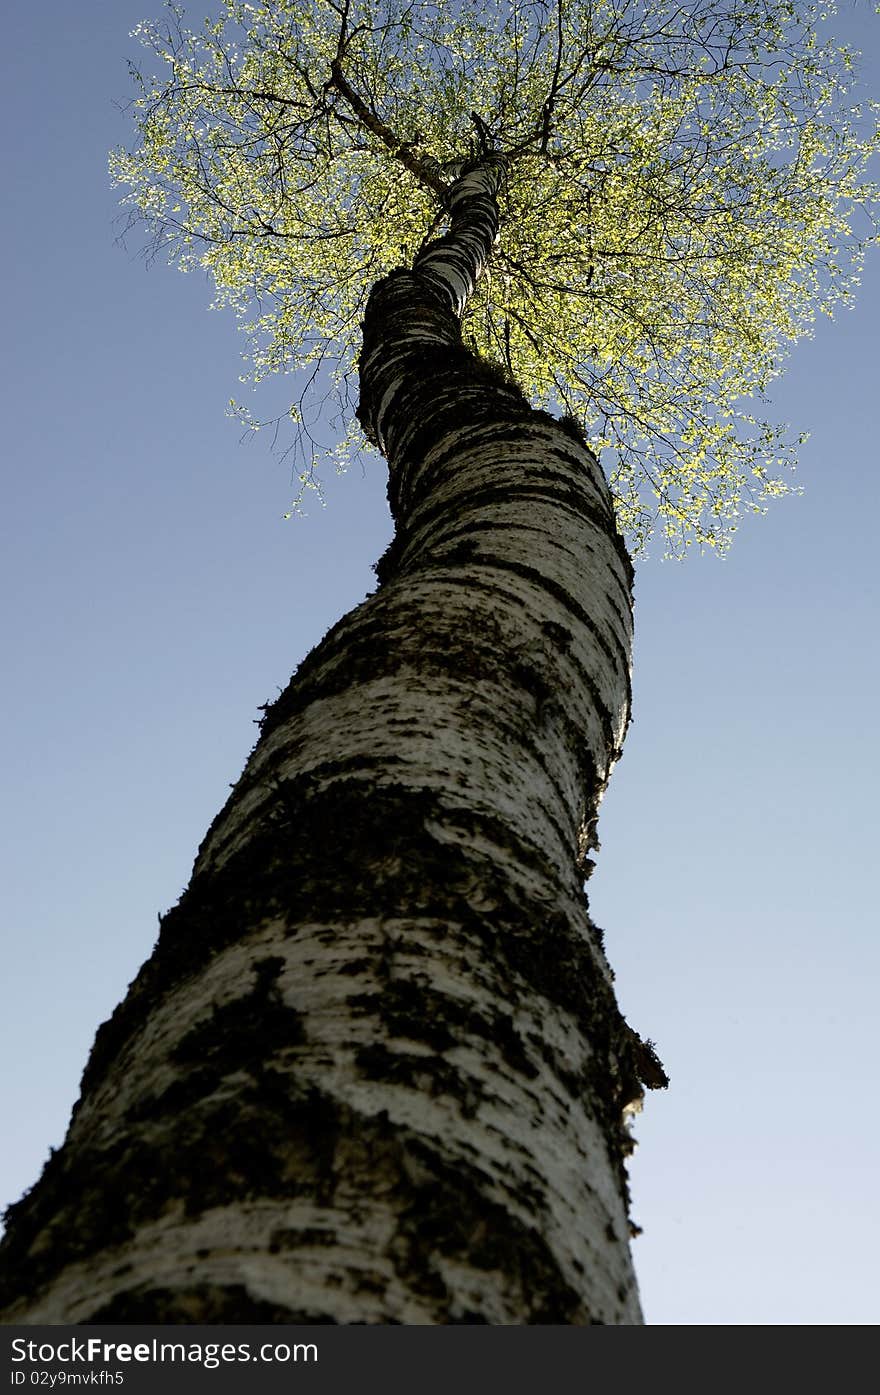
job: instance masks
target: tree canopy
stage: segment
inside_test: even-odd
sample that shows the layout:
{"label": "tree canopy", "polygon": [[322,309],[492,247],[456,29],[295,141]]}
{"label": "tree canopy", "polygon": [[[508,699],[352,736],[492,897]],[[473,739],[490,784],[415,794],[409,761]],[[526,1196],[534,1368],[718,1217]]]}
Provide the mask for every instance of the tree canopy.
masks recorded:
{"label": "tree canopy", "polygon": [[464,339],[514,377],[535,404],[576,417],[609,470],[621,524],[636,548],[657,528],[674,554],[693,542],[724,547],[741,514],[784,492],[798,442],[756,409],[792,344],[851,293],[879,197],[865,170],[878,145],[878,107],[853,104],[857,57],[821,34],[832,7],[774,0],[422,0],[225,0],[200,28],[188,29],[179,5],[134,31],[160,67],[156,75],[135,68],[137,144],[111,157],[133,217],[150,225],[154,243],[185,269],[201,265],[215,279],[218,302],[241,314],[249,333],[252,374],[299,373],[292,412],[310,465],[314,417],[330,387],[348,424],[341,451],[358,448],[351,404],[364,306],[370,285],[443,229],[450,164],[491,152],[504,158],[501,235],[491,265],[465,315]]}

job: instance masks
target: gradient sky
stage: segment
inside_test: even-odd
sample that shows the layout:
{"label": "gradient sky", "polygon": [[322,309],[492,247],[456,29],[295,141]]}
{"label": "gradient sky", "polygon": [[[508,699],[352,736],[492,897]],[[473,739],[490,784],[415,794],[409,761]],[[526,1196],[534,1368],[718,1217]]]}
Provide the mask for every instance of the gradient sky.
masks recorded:
{"label": "gradient sky", "polygon": [[[391,533],[379,461],[330,482],[327,507],[286,523],[292,473],[261,434],[243,445],[223,409],[238,389],[238,335],[231,318],[207,312],[207,285],[116,247],[105,151],[126,137],[128,30],[159,7],[148,0],[50,0],[13,7],[4,20],[4,290],[2,587],[3,969],[0,991],[0,1204],[16,1199],[62,1139],[91,1041],[153,945],[158,917],[185,887],[197,845],[253,745],[258,705],[275,695],[303,655],[375,582],[370,568]],[[638,565],[634,724],[600,819],[601,853],[591,886],[594,916],[604,928],[625,1014],[659,1049],[673,1086],[648,1098],[632,1168],[633,1216],[645,1229],[634,1248],[647,1320],[655,1324],[876,1324],[880,1318],[876,1044],[878,948],[878,449],[880,254],[872,257],[858,305],[799,348],[773,399],[779,416],[812,433],[798,473],[805,492],[744,525],[729,557]],[[859,3],[845,7],[837,31],[866,50],[867,86],[880,97],[880,18]]]}

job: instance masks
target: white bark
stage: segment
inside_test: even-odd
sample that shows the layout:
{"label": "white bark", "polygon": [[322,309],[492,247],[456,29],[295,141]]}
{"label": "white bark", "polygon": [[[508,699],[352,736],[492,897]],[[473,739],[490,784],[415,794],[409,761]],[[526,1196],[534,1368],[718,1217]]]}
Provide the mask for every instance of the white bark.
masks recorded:
{"label": "white bark", "polygon": [[598,801],[623,739],[629,712],[630,576],[602,474],[586,446],[472,361],[460,345],[458,317],[495,239],[497,166],[488,161],[453,187],[451,234],[373,292],[365,326],[361,419],[388,455],[398,532],[381,589],[331,631],[266,717],[263,738],[199,852],[190,889],[166,919],[156,951],[96,1043],[66,1145],[11,1221],[5,1261],[20,1271],[2,1320],[35,1323],[99,1321],[640,1322],[629,1253],[622,1111],[638,1091],[638,1050],[615,1008],[609,968],[587,914],[577,857],[589,844]]}

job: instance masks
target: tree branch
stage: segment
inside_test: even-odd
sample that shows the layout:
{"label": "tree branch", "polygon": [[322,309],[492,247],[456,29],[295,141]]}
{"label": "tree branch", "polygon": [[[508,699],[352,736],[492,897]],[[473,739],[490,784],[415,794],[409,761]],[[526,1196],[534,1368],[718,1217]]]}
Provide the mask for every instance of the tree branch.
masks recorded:
{"label": "tree branch", "polygon": [[562,0],[557,0],[557,43],[554,69],[549,93],[542,110],[541,153],[546,155],[550,138],[554,104],[559,85],[561,71],[563,47],[563,23]]}
{"label": "tree branch", "polygon": [[350,85],[343,74],[339,58],[334,58],[331,64],[331,78],[325,87],[335,89],[341,96],[358,118],[363,127],[378,137],[392,153],[420,182],[445,202],[449,187],[434,167],[436,162],[426,160],[416,155],[413,143],[401,141]]}

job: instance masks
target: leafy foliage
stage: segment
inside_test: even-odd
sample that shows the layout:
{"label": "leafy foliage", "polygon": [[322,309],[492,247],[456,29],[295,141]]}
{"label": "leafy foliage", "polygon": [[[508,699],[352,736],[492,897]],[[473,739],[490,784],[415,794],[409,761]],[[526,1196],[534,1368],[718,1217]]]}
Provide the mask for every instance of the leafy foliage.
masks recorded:
{"label": "leafy foliage", "polygon": [[403,262],[443,226],[444,165],[489,150],[506,156],[501,236],[491,268],[466,314],[465,339],[511,372],[534,401],[577,417],[609,466],[622,524],[637,547],[657,524],[672,553],[693,541],[723,547],[741,514],[789,488],[783,478],[798,443],[745,408],[764,394],[791,345],[851,292],[878,198],[864,171],[877,142],[877,112],[850,105],[854,55],[820,37],[817,7],[787,0],[451,0],[223,0],[219,14],[191,32],[174,4],[163,23],[144,23],[135,32],[163,69],[155,78],[136,70],[138,146],[112,155],[112,168],[133,213],[182,267],[205,266],[215,279],[218,301],[242,315],[251,336],[252,373],[301,372],[294,416],[306,440],[328,381],[347,419],[363,308],[371,282]]}

